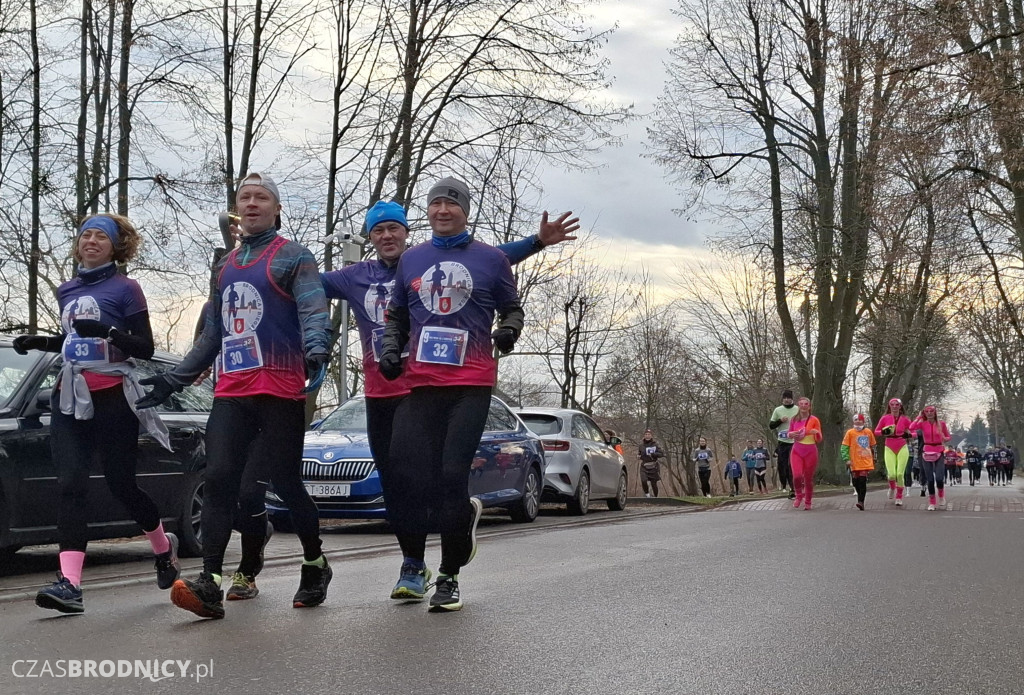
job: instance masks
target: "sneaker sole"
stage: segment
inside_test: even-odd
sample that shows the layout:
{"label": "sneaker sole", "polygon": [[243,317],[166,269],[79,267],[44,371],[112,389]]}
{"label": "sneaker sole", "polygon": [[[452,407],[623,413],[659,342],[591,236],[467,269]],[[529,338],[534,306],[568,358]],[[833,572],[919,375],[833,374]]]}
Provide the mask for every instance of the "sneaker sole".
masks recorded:
{"label": "sneaker sole", "polygon": [[168,582],[161,582],[158,573],[157,580],[158,587],[162,590],[170,589],[180,576],[180,563],[178,555],[179,541],[176,535],[172,533],[165,533],[169,541],[173,559],[171,565],[175,570],[174,577]]}
{"label": "sneaker sole", "polygon": [[453,612],[461,610],[463,606],[463,602],[461,600],[456,603],[437,605],[431,605],[428,612],[435,613]]}
{"label": "sneaker sole", "polygon": [[172,586],[170,594],[171,601],[175,606],[191,612],[203,618],[222,619],[225,614],[222,606],[211,605],[204,602],[186,585],[184,581],[179,579]]}
{"label": "sneaker sole", "polygon": [[476,556],[478,548],[477,536],[476,535],[479,521],[482,515],[483,505],[481,501],[475,497],[471,497],[470,502],[474,511],[474,516],[470,532],[471,550],[468,558],[465,564],[469,564]]}
{"label": "sneaker sole", "polygon": [[258,588],[253,588],[250,594],[248,589],[244,592],[233,592],[229,589],[226,595],[226,600],[231,601],[250,600],[256,598],[259,594]]}
{"label": "sneaker sole", "polygon": [[55,610],[61,613],[68,614],[79,614],[84,613],[84,606],[80,603],[68,603],[48,594],[37,594],[35,598],[35,603],[38,607],[51,610]]}

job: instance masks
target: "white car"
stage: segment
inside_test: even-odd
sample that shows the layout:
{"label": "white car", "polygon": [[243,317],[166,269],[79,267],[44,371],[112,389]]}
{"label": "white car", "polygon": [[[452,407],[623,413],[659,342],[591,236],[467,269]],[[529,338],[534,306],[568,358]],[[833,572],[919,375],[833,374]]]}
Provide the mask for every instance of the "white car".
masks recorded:
{"label": "white car", "polygon": [[581,515],[586,514],[591,499],[606,499],[609,509],[617,511],[625,508],[628,485],[627,469],[624,459],[606,439],[604,433],[588,415],[578,410],[554,408],[519,408],[517,414],[530,430],[541,438],[547,463],[542,499],[546,501],[564,501],[570,513]]}

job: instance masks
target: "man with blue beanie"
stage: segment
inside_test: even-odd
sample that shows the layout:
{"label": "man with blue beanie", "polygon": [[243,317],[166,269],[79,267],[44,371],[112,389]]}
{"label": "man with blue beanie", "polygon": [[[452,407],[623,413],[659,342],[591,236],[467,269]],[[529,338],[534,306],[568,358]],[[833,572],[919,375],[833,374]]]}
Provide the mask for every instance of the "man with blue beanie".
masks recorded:
{"label": "man with blue beanie", "polygon": [[[363,352],[364,389],[366,403],[368,438],[386,502],[389,488],[389,453],[394,414],[398,404],[410,391],[401,379],[392,383],[382,377],[377,366],[384,329],[385,310],[392,291],[398,261],[407,248],[409,226],[404,208],[394,201],[377,201],[366,213],[364,232],[378,256],[349,266],[319,274],[328,299],[343,299],[347,301],[355,317]],[[499,246],[512,263],[517,263],[546,247],[577,238],[572,234],[579,229],[578,219],[566,212],[550,223],[545,212],[537,235]],[[426,536],[410,538],[399,535],[398,539],[405,557],[400,578],[391,596],[399,600],[423,600],[430,573],[421,562]],[[239,567],[249,570],[234,577],[228,598],[236,600],[254,598],[258,593],[254,579],[263,563],[257,553],[263,546],[262,540],[246,538]],[[461,184],[462,205],[469,206],[469,192],[465,184]],[[264,504],[263,493],[259,490],[259,499],[254,498],[248,506]],[[419,564],[407,560],[419,556]]]}

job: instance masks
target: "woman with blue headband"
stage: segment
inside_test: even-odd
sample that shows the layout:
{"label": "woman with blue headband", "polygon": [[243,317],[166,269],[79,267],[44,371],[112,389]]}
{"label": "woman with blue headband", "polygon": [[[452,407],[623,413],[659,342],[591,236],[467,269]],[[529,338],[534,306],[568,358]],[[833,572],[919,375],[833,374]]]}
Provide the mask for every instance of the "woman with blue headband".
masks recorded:
{"label": "woman with blue headband", "polygon": [[108,487],[146,534],[156,556],[157,586],[168,590],[179,575],[176,536],[164,532],[156,504],[136,483],[137,448],[140,424],[166,448],[171,449],[166,427],[152,411],[135,411],[134,402],[143,392],[136,379],[131,358],[149,359],[155,352],[146,299],[139,283],[118,272],[116,263],[133,259],[142,239],[127,217],[103,213],[86,219],[72,243],[72,255],[79,265],[76,277],[57,288],[62,335],[19,335],[14,341],[14,349],[21,354],[34,350],[63,353],[63,361],[51,402],[51,452],[58,471],[59,495],[60,572],[55,583],[37,592],[36,605],[64,613],[83,613],[81,579],[88,537],[87,524],[89,469],[94,456],[100,457]]}

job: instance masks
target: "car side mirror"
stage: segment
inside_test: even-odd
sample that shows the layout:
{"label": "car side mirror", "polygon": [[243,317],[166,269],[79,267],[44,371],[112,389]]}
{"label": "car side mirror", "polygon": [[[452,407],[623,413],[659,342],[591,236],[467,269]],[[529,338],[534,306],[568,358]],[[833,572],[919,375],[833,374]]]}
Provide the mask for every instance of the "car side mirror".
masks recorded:
{"label": "car side mirror", "polygon": [[42,412],[50,412],[50,405],[52,394],[52,389],[42,389],[37,392],[35,400],[35,405],[38,410]]}

